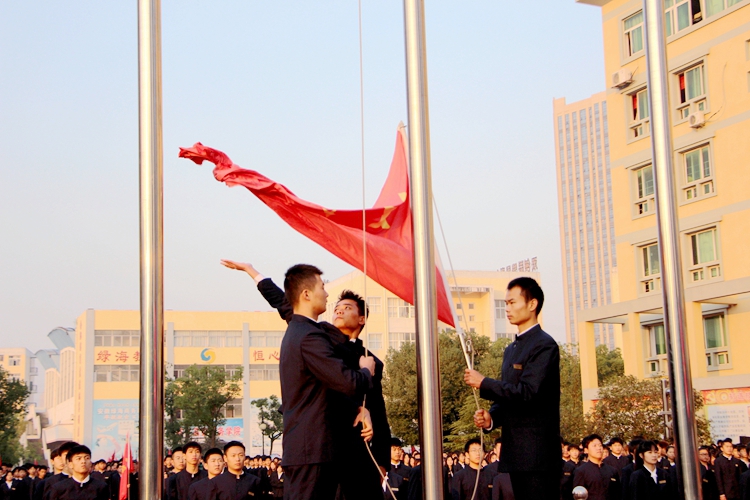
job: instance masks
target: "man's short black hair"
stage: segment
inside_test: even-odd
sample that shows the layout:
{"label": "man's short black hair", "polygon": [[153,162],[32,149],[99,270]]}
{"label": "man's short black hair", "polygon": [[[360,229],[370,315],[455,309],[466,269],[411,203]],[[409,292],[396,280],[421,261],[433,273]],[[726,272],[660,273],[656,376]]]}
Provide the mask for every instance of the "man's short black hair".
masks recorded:
{"label": "man's short black hair", "polygon": [[48,466],[44,465],[38,465],[40,466],[36,466],[38,470],[42,470],[42,469],[46,471],[48,470]]}
{"label": "man's short black hair", "polygon": [[244,444],[238,441],[230,441],[224,445],[223,450],[224,454],[226,454],[228,450],[232,447],[241,447],[243,450],[243,456],[245,448]]}
{"label": "man's short black hair", "polygon": [[176,447],[171,450],[171,455],[173,455],[178,452],[180,452],[184,453],[184,451],[183,447],[179,446]]}
{"label": "man's short black hair", "polygon": [[621,438],[616,436],[609,440],[609,446],[611,446],[616,443],[618,443],[621,445],[625,444]]}
{"label": "man's short black hair", "polygon": [[521,290],[521,294],[528,303],[535,298],[537,301],[537,306],[535,310],[537,317],[541,312],[544,301],[544,294],[537,281],[529,277],[518,277],[509,282],[507,289],[508,291],[518,286]]}
{"label": "man's short black hair", "polygon": [[399,439],[395,437],[392,437],[390,443],[391,447],[395,447],[402,448],[402,441]]}
{"label": "man's short black hair", "polygon": [[724,445],[722,444],[728,443],[733,444],[733,443],[732,439],[728,437],[721,441],[722,446]]}
{"label": "man's short black hair", "polygon": [[[464,448],[464,452],[468,452],[471,446],[475,444],[480,445],[481,448],[481,442],[479,438],[473,438],[469,440],[465,444]],[[481,452],[484,452],[483,448]]]}
{"label": "man's short black hair", "polygon": [[194,448],[198,449],[199,453],[203,452],[202,451],[201,445],[196,442],[192,441],[190,442],[189,442],[183,446],[183,453],[187,453],[188,450]]}
{"label": "man's short black hair", "polygon": [[72,441],[69,441],[64,443],[58,448],[59,453],[61,456],[70,452],[70,450],[80,445],[76,442]]}
{"label": "man's short black hair", "polygon": [[205,462],[207,462],[210,456],[217,455],[218,455],[223,458],[223,454],[221,449],[217,448],[211,448],[204,453],[203,460]]}
{"label": "man's short black hair", "polygon": [[351,290],[346,289],[343,290],[338,298],[337,303],[343,300],[351,300],[357,303],[358,311],[358,315],[367,318],[369,317],[369,308],[366,303],[364,299],[358,294]]}
{"label": "man's short black hair", "polygon": [[56,449],[51,452],[50,459],[53,460],[61,455],[59,449]]}
{"label": "man's short black hair", "polygon": [[297,305],[299,301],[299,297],[303,290],[308,289],[312,290],[317,282],[316,277],[323,274],[321,270],[314,266],[306,264],[298,264],[289,268],[285,274],[284,287],[286,297],[288,301],[293,307]]}
{"label": "man's short black hair", "polygon": [[602,437],[597,434],[592,434],[583,438],[582,442],[582,446],[584,450],[586,449],[591,442],[595,440],[600,440],[598,441],[603,442]]}
{"label": "man's short black hair", "polygon": [[100,459],[96,461],[91,465],[95,465],[94,466],[100,463],[102,463],[106,465],[106,464],[105,460],[101,459]]}
{"label": "man's short black hair", "polygon": [[86,454],[91,456],[91,450],[87,446],[81,445],[77,445],[72,448],[68,450],[66,460],[67,462],[71,462],[73,458],[77,455]]}

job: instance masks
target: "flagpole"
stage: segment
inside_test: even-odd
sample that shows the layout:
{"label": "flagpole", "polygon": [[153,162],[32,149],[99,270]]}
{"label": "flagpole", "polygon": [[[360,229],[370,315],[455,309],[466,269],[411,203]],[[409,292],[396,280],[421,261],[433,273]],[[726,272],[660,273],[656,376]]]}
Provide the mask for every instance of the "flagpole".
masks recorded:
{"label": "flagpole", "polygon": [[410,165],[410,190],[413,225],[416,323],[416,337],[419,423],[422,463],[423,498],[430,500],[441,500],[443,496],[442,465],[442,420],[437,325],[436,285],[432,220],[431,170],[430,157],[424,7],[424,0],[404,0],[404,9]]}
{"label": "flagpole", "polygon": [[676,189],[674,183],[673,153],[667,73],[666,41],[664,31],[664,15],[662,0],[643,0],[648,93],[651,118],[651,137],[659,247],[662,269],[662,289],[664,305],[664,324],[668,350],[668,369],[672,400],[672,418],[680,459],[678,463],[678,481],[686,499],[701,499],[701,480],[699,472],[693,391],[687,339],[682,262],[679,241]]}
{"label": "flagpole", "polygon": [[160,0],[138,0],[139,126],[140,193],[140,291],[141,335],[139,444],[140,471],[139,476],[139,498],[158,500],[162,498],[163,474],[162,470],[164,401],[163,385],[164,379],[163,350],[164,337],[163,320],[163,177],[161,79]]}

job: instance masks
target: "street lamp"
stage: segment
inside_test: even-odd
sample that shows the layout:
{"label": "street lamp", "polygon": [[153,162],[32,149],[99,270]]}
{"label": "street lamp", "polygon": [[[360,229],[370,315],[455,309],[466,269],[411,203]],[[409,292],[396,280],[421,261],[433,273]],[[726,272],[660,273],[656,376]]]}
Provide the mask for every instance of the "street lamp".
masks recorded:
{"label": "street lamp", "polygon": [[267,425],[263,420],[259,425],[260,430],[261,428],[262,438],[262,455],[266,456],[265,455],[265,430],[266,430],[268,426]]}

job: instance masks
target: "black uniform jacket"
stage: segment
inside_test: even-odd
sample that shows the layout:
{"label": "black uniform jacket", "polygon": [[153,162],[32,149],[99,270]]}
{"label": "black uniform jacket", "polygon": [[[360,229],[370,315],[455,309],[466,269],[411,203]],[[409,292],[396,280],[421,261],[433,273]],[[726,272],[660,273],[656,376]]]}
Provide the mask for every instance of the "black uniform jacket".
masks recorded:
{"label": "black uniform jacket", "polygon": [[272,491],[273,498],[283,498],[284,485],[285,475],[283,471],[280,477],[277,471],[272,471],[270,477],[270,483]]}
{"label": "black uniform jacket", "polygon": [[108,500],[110,493],[109,486],[103,481],[89,476],[88,481],[81,483],[70,477],[58,482],[52,487],[50,495],[51,500]]}
{"label": "black uniform jacket", "polygon": [[504,353],[501,380],[486,378],[481,382],[480,393],[482,398],[493,401],[490,411],[494,427],[502,427],[503,451],[500,458],[499,471],[504,472],[529,471],[560,471],[560,452],[559,435],[560,429],[559,408],[560,394],[559,349],[555,340],[537,325],[509,344]]}
{"label": "black uniform jacket", "polygon": [[387,483],[390,488],[386,487],[383,493],[384,500],[393,500],[392,491],[397,500],[407,500],[408,496],[408,484],[401,475],[395,474],[387,473]]}
{"label": "black uniform jacket", "polygon": [[356,408],[349,414],[352,408],[343,401],[342,396],[352,397],[363,394],[371,387],[372,377],[368,369],[354,370],[346,367],[343,361],[335,355],[333,342],[328,334],[312,319],[299,315],[293,315],[281,344],[280,363],[280,377],[284,420],[283,465],[288,466],[333,462],[336,457],[334,450],[336,433],[343,430],[346,421],[350,427],[356,415]]}
{"label": "black uniform jacket", "polygon": [[28,486],[23,480],[13,479],[10,485],[3,479],[0,485],[0,499],[5,500],[28,500],[30,497]]}
{"label": "black uniform jacket", "polygon": [[605,464],[598,466],[591,462],[582,462],[575,470],[573,480],[573,487],[582,486],[588,490],[588,500],[619,500],[621,497],[622,489],[617,471],[612,467]]}
{"label": "black uniform jacket", "polygon": [[236,500],[260,497],[261,491],[261,482],[259,478],[253,474],[244,471],[239,477],[226,470],[221,474],[212,479],[215,484],[216,498],[219,500]]}
{"label": "black uniform jacket", "polygon": [[630,476],[629,493],[629,498],[622,500],[672,500],[673,496],[673,489],[669,479],[669,474],[666,470],[656,467],[657,477],[657,482],[654,481],[650,471],[644,467],[640,467]]}
{"label": "black uniform jacket", "polygon": [[188,500],[189,496],[189,489],[191,485],[207,477],[207,471],[199,469],[197,473],[193,474],[189,473],[186,469],[184,469],[175,475],[174,474],[174,479],[169,486],[171,488],[169,496],[170,500]]}
{"label": "black uniform jacket", "polygon": [[715,458],[714,469],[719,495],[726,495],[727,499],[736,499],[740,498],[739,482],[740,476],[746,468],[743,462],[733,457],[729,460],[722,454]]}
{"label": "black uniform jacket", "polygon": [[617,470],[620,475],[621,480],[622,478],[622,471],[626,466],[632,462],[631,456],[626,454],[621,454],[619,458],[613,454],[609,454],[602,462],[606,464],[611,466]]}
{"label": "black uniform jacket", "polygon": [[207,473],[203,478],[189,485],[187,500],[213,500],[217,498],[216,493],[214,479],[209,479]]}
{"label": "black uniform jacket", "polygon": [[472,500],[472,496],[476,484],[477,472],[479,473],[479,481],[474,498],[476,500],[491,500],[491,490],[493,475],[487,467],[478,471],[470,467],[466,468],[456,472],[451,482],[451,490],[452,500]]}

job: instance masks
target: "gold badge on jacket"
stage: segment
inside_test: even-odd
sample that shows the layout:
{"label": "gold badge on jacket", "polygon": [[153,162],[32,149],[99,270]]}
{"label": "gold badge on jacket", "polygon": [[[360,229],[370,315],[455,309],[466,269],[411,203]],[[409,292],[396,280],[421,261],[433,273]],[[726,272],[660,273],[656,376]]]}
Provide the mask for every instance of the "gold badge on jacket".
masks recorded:
{"label": "gold badge on jacket", "polygon": [[520,364],[513,364],[513,368],[517,370],[522,370],[522,365]]}

